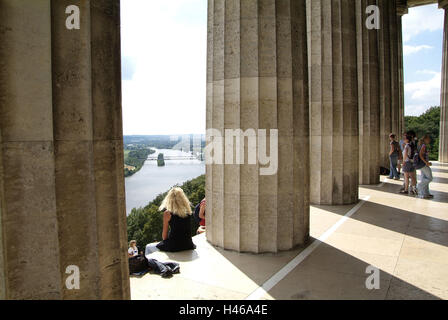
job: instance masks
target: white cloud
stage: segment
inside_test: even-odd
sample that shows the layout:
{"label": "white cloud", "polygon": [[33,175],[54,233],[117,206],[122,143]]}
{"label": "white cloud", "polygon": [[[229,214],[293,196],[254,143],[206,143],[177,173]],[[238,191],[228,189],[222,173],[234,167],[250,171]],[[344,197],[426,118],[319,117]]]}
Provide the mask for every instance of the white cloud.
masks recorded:
{"label": "white cloud", "polygon": [[182,11],[187,5],[199,8],[204,8],[204,0],[177,0],[161,1],[134,0],[130,1],[122,1],[122,56],[126,57],[128,63],[132,62],[134,66],[132,76],[127,78],[123,79],[123,110],[124,134],[164,134],[201,133],[205,131],[206,65],[206,47],[207,41],[206,10],[203,18],[198,21],[188,17],[181,19]]}
{"label": "white cloud", "polygon": [[406,115],[410,115],[417,116],[421,114],[426,111],[429,107],[433,106],[440,105],[440,95],[441,77],[441,73],[439,72],[427,70],[421,70],[416,73],[421,74],[433,75],[429,80],[425,80],[413,82],[405,84],[405,95]]}
{"label": "white cloud", "polygon": [[403,16],[403,40],[405,43],[410,41],[414,37],[422,33],[427,31],[431,32],[440,30],[443,28],[444,18],[444,10],[437,10],[438,6],[437,4],[422,7],[414,8],[410,8],[408,14]]}
{"label": "white cloud", "polygon": [[416,53],[417,53],[423,50],[428,50],[433,49],[433,47],[428,45],[420,45],[414,46],[408,45],[404,45],[403,48],[403,54],[406,56]]}

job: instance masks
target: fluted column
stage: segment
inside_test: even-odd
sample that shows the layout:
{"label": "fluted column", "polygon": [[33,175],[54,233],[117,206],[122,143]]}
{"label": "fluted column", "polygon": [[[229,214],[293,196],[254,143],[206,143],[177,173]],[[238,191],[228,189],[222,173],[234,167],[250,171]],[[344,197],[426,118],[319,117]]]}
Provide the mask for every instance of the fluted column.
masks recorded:
{"label": "fluted column", "polygon": [[[4,192],[3,181],[4,172],[3,167],[3,154],[2,149],[3,149],[1,128],[0,126],[0,242],[0,296],[0,300],[6,300],[6,280],[5,263],[4,258],[3,235],[3,229],[2,208],[4,207],[3,200],[3,196],[1,196]],[[0,93],[2,88],[0,84]]]}
{"label": "fluted column", "polygon": [[380,9],[381,24],[379,32],[379,38],[378,40],[379,44],[380,66],[380,153],[380,166],[388,168],[389,166],[388,152],[389,142],[388,136],[392,132],[391,121],[391,104],[392,106],[391,76],[392,72],[391,67],[392,58],[391,57],[391,52],[390,25],[391,27],[389,4],[390,0],[378,0],[378,5]]}
{"label": "fluted column", "polygon": [[378,4],[381,12],[381,26],[379,32],[380,70],[380,131],[381,135],[380,146],[380,165],[387,168],[389,167],[389,136],[391,132],[400,135],[400,124],[403,120],[402,110],[402,98],[400,74],[400,46],[400,37],[398,28],[399,24],[399,18],[397,15],[397,5],[396,1],[384,0],[378,0]]}
{"label": "fluted column", "polygon": [[[50,1],[0,0],[0,30],[5,31],[0,34],[0,86],[2,150],[1,161],[3,165],[1,199],[2,228],[4,251],[4,271],[6,275],[6,299],[126,299],[130,297],[127,261],[126,216],[125,211],[121,114],[120,17],[119,1]],[[66,28],[66,7],[74,4],[80,8],[80,30]],[[78,266],[80,273],[80,288],[71,290],[66,286],[67,266]]]}
{"label": "fluted column", "polygon": [[378,29],[368,29],[366,26],[367,15],[366,14],[366,8],[371,5],[376,5],[377,0],[360,0],[356,2],[357,24],[358,75],[359,126],[359,183],[362,185],[378,184],[380,175],[379,168],[379,141],[380,143],[379,118],[380,113],[379,104],[379,65],[378,42]]}
{"label": "fluted column", "polygon": [[[388,1],[390,20],[390,46],[391,68],[391,126],[390,124],[391,130],[388,135],[392,133],[399,135],[399,132],[401,119],[400,108],[401,107],[400,100],[400,79],[399,74],[400,70],[399,55],[399,39],[398,26],[397,3],[396,1]],[[387,155],[390,148],[388,146],[387,151]],[[387,143],[389,144],[388,136],[387,138]]]}
{"label": "fluted column", "polygon": [[397,0],[397,23],[398,45],[398,72],[399,106],[399,123],[397,135],[400,137],[405,130],[405,112],[404,89],[404,73],[403,50],[403,34],[402,19],[403,15],[408,14],[407,0]]}
{"label": "fluted column", "polygon": [[[206,184],[207,206],[207,238],[211,243],[223,248],[243,252],[274,252],[290,249],[307,241],[309,234],[309,147],[307,58],[305,0],[208,0],[207,130],[214,129],[224,136],[225,130],[241,130],[247,133],[251,130],[266,129],[269,137],[270,130],[278,129],[278,171],[272,175],[260,175],[261,164],[247,164],[251,155],[246,155],[244,164],[216,163],[207,165],[207,180]],[[233,158],[233,153],[222,147],[223,159]],[[243,151],[248,152],[248,138]],[[208,147],[212,139],[208,133]],[[267,137],[269,144],[275,143]],[[232,143],[227,138],[225,144]],[[258,139],[258,149],[262,142]]]}
{"label": "fluted column", "polygon": [[357,59],[356,32],[356,0],[312,0],[307,2],[311,28],[308,36],[311,40],[311,63],[310,67],[311,87],[311,181],[311,202],[317,204],[348,204],[358,202],[359,164],[358,107]]}
{"label": "fluted column", "polygon": [[439,149],[439,161],[443,163],[448,163],[448,80],[448,29],[448,1],[444,0],[439,1],[439,7],[443,9],[445,14],[444,23],[443,50],[442,74],[441,95],[441,112],[440,133],[439,140],[440,138]]}

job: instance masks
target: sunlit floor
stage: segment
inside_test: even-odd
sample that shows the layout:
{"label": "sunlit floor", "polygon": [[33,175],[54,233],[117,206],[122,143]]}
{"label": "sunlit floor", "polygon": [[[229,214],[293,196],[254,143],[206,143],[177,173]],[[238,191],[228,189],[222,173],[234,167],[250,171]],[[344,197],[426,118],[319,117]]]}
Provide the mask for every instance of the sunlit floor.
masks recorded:
{"label": "sunlit floor", "polygon": [[[131,299],[421,299],[448,299],[448,167],[436,163],[433,168],[434,180],[430,187],[435,198],[430,201],[404,196],[398,194],[402,182],[386,181],[378,186],[360,187],[360,198],[364,200],[355,206],[314,206],[311,210],[311,230],[312,242],[305,248],[278,254],[252,255],[225,251],[213,247],[206,242],[204,236],[195,237],[197,251],[181,253],[155,253],[153,258],[163,261],[175,261],[181,264],[181,273],[170,279],[164,279],[154,274],[148,274],[140,278],[131,277]],[[370,266],[379,269],[379,277],[366,272]],[[368,289],[366,283],[379,285],[375,288]]]}

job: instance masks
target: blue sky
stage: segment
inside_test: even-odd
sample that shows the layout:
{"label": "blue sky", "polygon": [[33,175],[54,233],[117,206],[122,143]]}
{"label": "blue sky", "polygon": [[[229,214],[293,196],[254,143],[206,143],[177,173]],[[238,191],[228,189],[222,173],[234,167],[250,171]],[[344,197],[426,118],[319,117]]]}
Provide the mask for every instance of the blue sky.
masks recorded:
{"label": "blue sky", "polygon": [[437,4],[408,9],[410,13],[403,17],[404,64],[405,90],[405,103],[407,115],[419,115],[432,106],[440,104],[441,69],[442,57],[443,25],[443,21],[444,17],[443,10],[439,10]]}
{"label": "blue sky", "polygon": [[[122,54],[124,134],[170,134],[203,133],[205,129],[207,2],[206,0],[121,0],[122,18]],[[440,104],[440,81],[443,28],[443,11],[438,9],[436,4],[411,9],[403,18],[404,60],[405,78],[405,102],[407,115],[419,115],[431,106]]]}
{"label": "blue sky", "polygon": [[172,134],[205,133],[206,85],[207,8],[207,1],[203,0],[121,0],[122,69],[123,121],[125,135],[140,134]]}

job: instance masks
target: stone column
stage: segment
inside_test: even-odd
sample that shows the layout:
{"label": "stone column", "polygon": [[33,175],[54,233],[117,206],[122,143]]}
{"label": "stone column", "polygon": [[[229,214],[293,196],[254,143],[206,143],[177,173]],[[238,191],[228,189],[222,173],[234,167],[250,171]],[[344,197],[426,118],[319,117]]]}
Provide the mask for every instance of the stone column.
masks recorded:
{"label": "stone column", "polygon": [[[391,131],[388,135],[392,133],[399,135],[399,128],[401,120],[400,109],[401,106],[400,101],[400,83],[399,74],[400,70],[399,57],[399,41],[398,26],[397,3],[396,1],[388,1],[390,20],[390,39],[391,75],[390,73],[391,79],[391,125],[390,123]],[[390,149],[387,148],[387,155]]]}
{"label": "stone column", "polygon": [[380,131],[381,135],[380,148],[380,165],[387,168],[389,167],[389,136],[391,132],[401,136],[401,132],[400,124],[403,120],[403,116],[400,110],[403,108],[401,100],[403,95],[401,91],[400,68],[402,69],[400,62],[400,56],[402,60],[402,54],[399,54],[400,50],[399,20],[397,14],[397,5],[396,1],[384,0],[378,0],[378,4],[381,12],[381,26],[379,34],[380,66]]}
{"label": "stone column", "polygon": [[309,0],[307,3],[310,22],[309,38],[311,42],[311,63],[310,67],[311,87],[311,118],[311,202],[317,204],[328,204],[333,205],[354,203],[358,201],[359,166],[358,100],[356,27],[356,0]]}
{"label": "stone column", "polygon": [[[307,243],[309,233],[309,146],[307,58],[305,0],[208,0],[208,15],[207,137],[208,141],[207,149],[215,141],[218,145],[214,150],[214,162],[207,165],[207,215],[207,238],[213,244],[226,249],[253,253],[276,252]],[[250,164],[254,149],[251,143],[258,129],[266,129],[269,137],[271,130],[278,130],[278,170],[271,175],[260,175],[261,164]],[[240,129],[250,137],[243,140],[244,164],[236,163],[232,136],[225,139],[226,148],[220,147],[218,135],[224,135],[225,130]],[[265,144],[258,138],[258,150],[263,149]],[[271,138],[267,138],[268,146],[276,142]],[[271,156],[277,151],[271,149]],[[211,162],[210,154],[206,161]],[[219,160],[220,152],[224,156]]]}
{"label": "stone column", "polygon": [[[4,207],[3,200],[3,196],[4,191],[3,182],[3,177],[4,175],[2,159],[3,159],[2,145],[2,140],[1,125],[0,128],[0,242],[0,296],[0,300],[6,300],[6,282],[5,263],[4,258],[3,235],[3,229],[2,208]],[[0,85],[0,93],[1,91],[1,83]]]}
{"label": "stone column", "polygon": [[398,45],[398,70],[399,108],[399,128],[397,134],[400,138],[402,134],[405,130],[405,112],[404,89],[404,74],[403,51],[403,36],[402,19],[403,15],[408,14],[407,0],[397,0],[397,23]]}
{"label": "stone column", "polygon": [[360,0],[356,2],[357,24],[358,75],[359,126],[359,184],[366,185],[378,184],[380,175],[379,168],[379,144],[380,140],[379,123],[379,117],[380,113],[379,104],[379,65],[378,42],[378,30],[374,28],[369,30],[366,25],[367,16],[366,12],[366,8],[372,5],[376,5],[377,0]]}
{"label": "stone column", "polygon": [[389,7],[390,0],[378,0],[378,5],[380,9],[381,24],[379,32],[379,37],[378,41],[379,45],[380,65],[380,153],[379,151],[380,157],[379,165],[388,168],[389,166],[389,159],[388,155],[389,147],[389,135],[392,131],[391,122],[391,115],[392,95],[391,86],[392,88],[391,77],[392,72],[391,65],[391,49],[390,28],[391,24],[390,17],[391,17]]}
{"label": "stone column", "polygon": [[[127,257],[126,215],[125,211],[121,111],[120,24],[119,1],[50,1],[0,0],[0,95],[1,107],[0,120],[2,143],[1,161],[3,165],[1,199],[2,227],[4,251],[4,272],[6,276],[6,299],[126,299],[130,297]],[[66,28],[66,7],[74,4],[80,8],[80,30]],[[69,290],[66,286],[67,266],[78,266],[80,273],[80,290]]]}
{"label": "stone column", "polygon": [[442,73],[441,96],[441,114],[440,133],[439,140],[440,138],[439,151],[439,161],[443,163],[448,163],[448,80],[448,29],[448,0],[441,0],[438,7],[444,9],[445,13],[444,28],[443,51]]}

